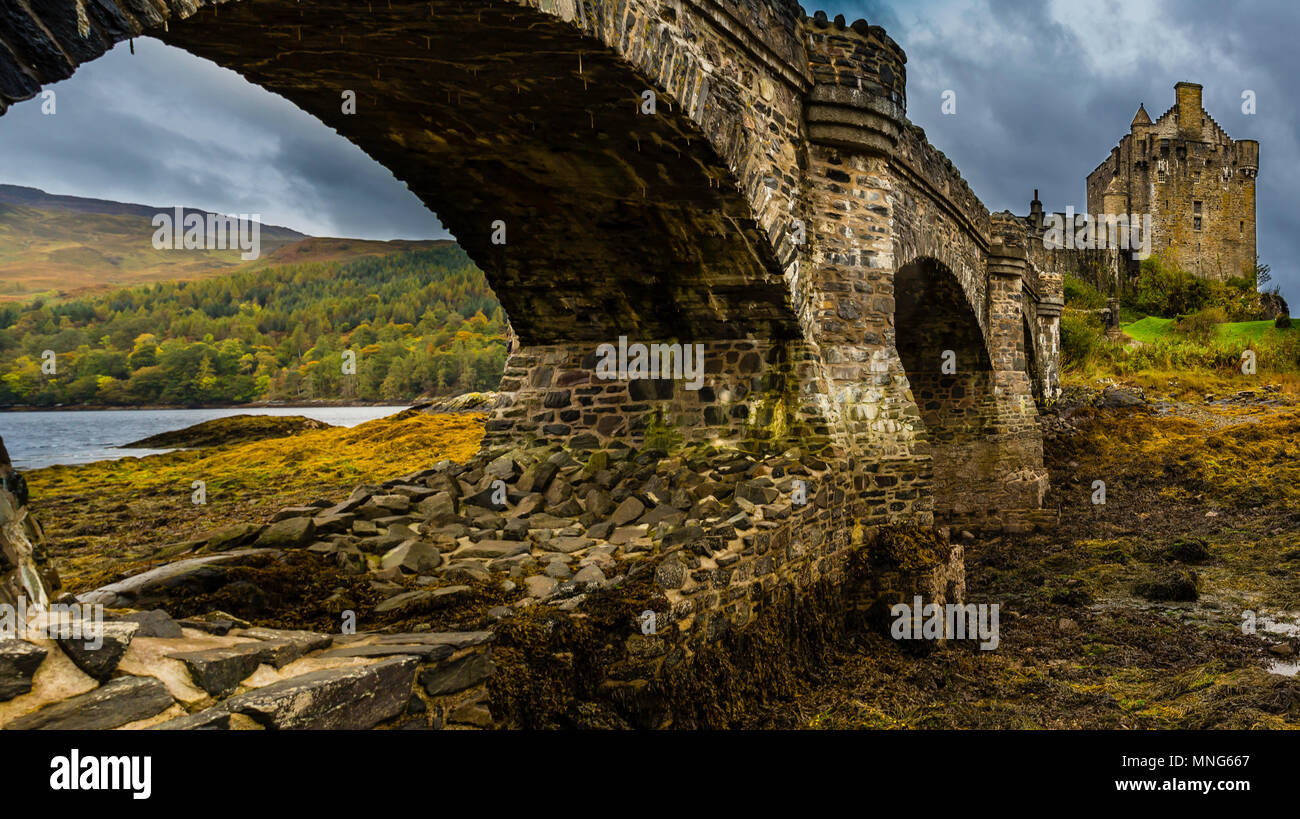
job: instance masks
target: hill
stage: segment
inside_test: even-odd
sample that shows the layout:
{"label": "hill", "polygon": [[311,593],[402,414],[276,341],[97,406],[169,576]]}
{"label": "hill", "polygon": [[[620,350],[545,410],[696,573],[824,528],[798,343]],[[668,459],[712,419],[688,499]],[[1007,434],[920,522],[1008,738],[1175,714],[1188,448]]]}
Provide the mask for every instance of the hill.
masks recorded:
{"label": "hill", "polygon": [[[310,237],[287,227],[263,224],[259,227],[261,258],[245,262],[237,250],[192,250],[181,252],[154,249],[152,243],[155,214],[175,212],[173,206],[153,206],[53,194],[33,188],[0,184],[0,302],[25,300],[37,296],[62,299],[85,296],[119,287],[170,281],[190,281],[224,275],[238,270],[308,262],[345,262],[358,258],[436,247],[448,242],[378,241]],[[182,207],[183,214],[208,214],[204,211]]]}
{"label": "hill", "polygon": [[[454,243],[441,242],[427,249],[381,254],[387,243],[343,242],[283,251],[290,257],[320,258],[365,253],[349,262],[317,261],[278,265],[264,259],[219,277],[134,287],[68,300],[0,304],[0,406],[226,406],[265,401],[408,401],[422,395],[431,396],[495,389],[505,361],[505,317],[483,274]],[[52,375],[42,369],[46,350],[56,355],[57,372]]]}

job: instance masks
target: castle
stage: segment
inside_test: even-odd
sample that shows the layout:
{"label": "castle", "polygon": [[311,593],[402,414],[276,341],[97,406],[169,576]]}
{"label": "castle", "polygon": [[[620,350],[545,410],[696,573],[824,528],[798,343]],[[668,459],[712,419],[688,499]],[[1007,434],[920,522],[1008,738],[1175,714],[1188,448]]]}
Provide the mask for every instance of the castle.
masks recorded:
{"label": "castle", "polygon": [[[1202,106],[1202,85],[1181,81],[1175,85],[1176,103],[1153,122],[1141,104],[1126,134],[1087,179],[1087,213],[1094,215],[1151,215],[1151,252],[1200,277],[1222,281],[1232,277],[1254,278],[1256,254],[1255,181],[1258,170],[1259,143],[1254,140],[1233,140]],[[1030,253],[1049,269],[1080,276],[1109,291],[1108,282],[1121,283],[1136,274],[1137,262],[1113,249],[1086,250],[1043,247],[1044,215],[1036,190],[1029,213]],[[1071,217],[1057,213],[1069,224]]]}

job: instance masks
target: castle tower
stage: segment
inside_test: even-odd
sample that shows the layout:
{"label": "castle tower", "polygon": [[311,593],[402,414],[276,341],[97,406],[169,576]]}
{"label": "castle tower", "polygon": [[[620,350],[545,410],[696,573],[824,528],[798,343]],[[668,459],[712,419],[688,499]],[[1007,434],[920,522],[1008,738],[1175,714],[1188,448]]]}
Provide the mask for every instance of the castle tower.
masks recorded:
{"label": "castle tower", "polygon": [[1255,180],[1258,170],[1258,143],[1253,140],[1234,141],[1202,107],[1202,85],[1181,81],[1175,85],[1175,105],[1153,121],[1142,104],[1130,122],[1130,131],[1087,179],[1088,211],[1095,214],[1152,214],[1152,252],[1198,276],[1218,280],[1241,276],[1253,278],[1255,261]]}

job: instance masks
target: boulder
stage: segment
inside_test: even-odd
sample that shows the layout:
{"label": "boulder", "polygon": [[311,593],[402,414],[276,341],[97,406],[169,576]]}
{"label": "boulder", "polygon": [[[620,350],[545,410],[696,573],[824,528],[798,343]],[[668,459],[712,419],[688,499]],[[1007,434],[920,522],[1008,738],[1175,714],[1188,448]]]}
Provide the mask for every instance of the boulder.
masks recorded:
{"label": "boulder", "polygon": [[349,666],[318,671],[284,680],[231,698],[218,707],[230,712],[242,714],[271,729],[350,730],[365,730],[398,715],[411,697],[418,660],[413,657],[398,657],[367,666]]}
{"label": "boulder", "polygon": [[303,654],[303,645],[287,640],[270,640],[236,644],[232,646],[189,652],[179,652],[167,656],[185,663],[196,684],[215,697],[226,696],[232,692],[263,663],[277,667],[282,667]]}
{"label": "boulder", "polygon": [[425,574],[437,568],[442,562],[441,553],[433,544],[409,538],[401,544],[386,552],[381,559],[380,568],[384,570],[395,568],[409,574]]}
{"label": "boulder", "polygon": [[166,612],[160,609],[155,609],[150,611],[134,612],[114,618],[119,621],[136,623],[139,627],[134,636],[138,637],[161,638],[175,639],[183,636],[181,626]]}
{"label": "boulder", "polygon": [[616,528],[625,526],[637,520],[645,512],[646,506],[635,497],[629,496],[616,508],[609,520]]}
{"label": "boulder", "polygon": [[261,533],[256,542],[257,546],[261,548],[275,548],[280,549],[305,547],[314,540],[316,528],[312,517],[294,517],[281,520],[270,525]]}
{"label": "boulder", "polygon": [[545,575],[534,575],[524,578],[524,583],[528,596],[540,599],[545,599],[555,592],[559,585],[556,579]]}
{"label": "boulder", "polygon": [[203,537],[204,544],[197,550],[201,553],[222,552],[248,545],[254,542],[260,534],[264,527],[251,524],[237,524],[216,530]]}
{"label": "boulder", "polygon": [[433,668],[420,672],[419,681],[429,695],[435,696],[457,692],[486,681],[493,673],[495,669],[490,650],[468,654],[458,659],[443,661]]}
{"label": "boulder", "polygon": [[457,507],[456,500],[449,492],[439,492],[420,501],[416,507],[416,511],[421,517],[430,522],[439,525],[448,522],[457,518]]}

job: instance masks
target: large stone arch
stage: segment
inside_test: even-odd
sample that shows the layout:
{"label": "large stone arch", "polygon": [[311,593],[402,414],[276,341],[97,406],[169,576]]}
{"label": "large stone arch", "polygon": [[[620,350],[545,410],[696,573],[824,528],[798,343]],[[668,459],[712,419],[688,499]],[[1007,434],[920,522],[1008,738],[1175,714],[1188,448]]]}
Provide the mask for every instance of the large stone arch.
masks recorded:
{"label": "large stone arch", "polygon": [[[599,0],[498,0],[484,3],[261,0],[257,2],[101,0],[89,3],[32,3],[30,18],[21,7],[0,20],[0,105],[25,97],[131,35],[146,33],[227,67],[316,115],[390,170],[436,213],[489,277],[523,345],[616,339],[618,335],[699,340],[745,337],[788,339],[800,335],[783,272],[790,253],[776,219],[788,207],[795,183],[774,172],[773,160],[788,157],[797,134],[799,72],[766,71],[778,81],[751,82],[758,61],[726,38],[692,38],[694,28],[714,24],[689,3],[616,3]],[[798,38],[780,39],[798,19],[769,19],[771,62],[797,64]],[[754,129],[754,96],[768,95],[768,119],[785,119],[787,127]],[[357,96],[357,114],[343,114],[340,96],[349,90]],[[656,112],[647,116],[638,109],[647,89],[655,94]],[[492,242],[500,222],[506,229],[505,245]],[[784,7],[764,6],[773,17]]]}
{"label": "large stone arch", "polygon": [[[146,33],[232,69],[317,116],[389,169],[438,215],[489,278],[517,335],[501,386],[507,398],[488,425],[489,441],[536,435],[587,446],[619,438],[638,440],[648,418],[665,417],[689,438],[780,448],[815,430],[813,447],[824,447],[833,433],[825,399],[799,386],[818,382],[822,364],[809,319],[799,311],[798,266],[790,229],[801,208],[804,95],[811,83],[798,5],[778,0],[740,9],[701,0],[494,0],[472,3],[443,0],[324,0],[307,5],[291,0],[96,0],[92,3],[38,3],[0,15],[0,110],[134,34]],[[704,344],[710,379],[703,390],[596,382],[591,371],[593,349],[620,339]],[[358,113],[344,114],[340,98],[354,92]],[[640,113],[646,90],[655,96],[655,114]]]}

